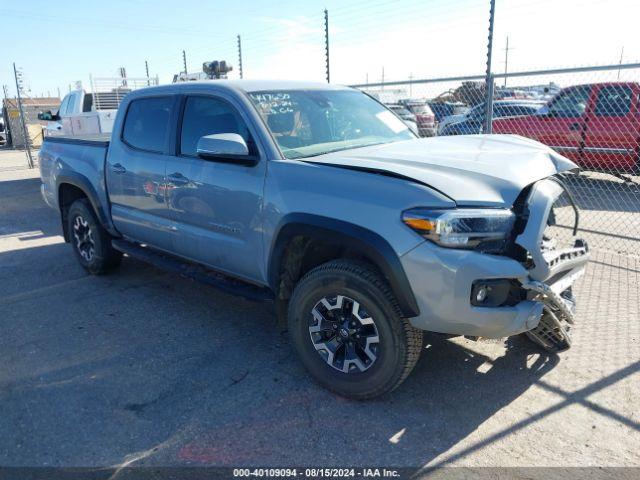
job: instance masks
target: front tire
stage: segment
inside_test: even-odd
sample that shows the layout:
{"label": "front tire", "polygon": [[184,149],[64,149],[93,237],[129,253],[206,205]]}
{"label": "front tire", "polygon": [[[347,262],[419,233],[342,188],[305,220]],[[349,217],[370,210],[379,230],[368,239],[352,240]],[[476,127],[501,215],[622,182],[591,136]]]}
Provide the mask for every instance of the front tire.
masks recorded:
{"label": "front tire", "polygon": [[69,236],[72,247],[81,265],[91,274],[100,275],[107,273],[120,264],[123,255],[111,246],[111,237],[98,221],[91,205],[87,199],[77,199],[70,207],[67,215]]}
{"label": "front tire", "polygon": [[296,286],[289,304],[288,317],[288,328],[291,341],[306,368],[320,385],[342,396],[357,399],[369,399],[390,392],[402,383],[414,367],[420,355],[422,343],[422,333],[401,316],[397,303],[386,281],[368,265],[348,260],[334,260],[319,266],[307,273]]}

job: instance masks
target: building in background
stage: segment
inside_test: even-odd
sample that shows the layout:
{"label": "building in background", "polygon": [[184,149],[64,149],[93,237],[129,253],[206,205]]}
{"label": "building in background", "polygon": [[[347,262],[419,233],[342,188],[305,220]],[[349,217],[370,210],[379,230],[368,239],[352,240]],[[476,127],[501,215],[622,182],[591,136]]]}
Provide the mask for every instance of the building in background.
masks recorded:
{"label": "building in background", "polygon": [[[60,99],[56,97],[28,97],[22,99],[22,106],[25,117],[25,123],[29,144],[33,147],[38,148],[42,142],[43,136],[43,128],[47,123],[39,120],[38,119],[38,113],[45,110],[58,111],[60,104]],[[2,109],[2,115],[5,120],[5,124],[7,139],[7,146],[15,148],[26,148],[26,143],[20,117],[20,113],[17,98],[7,98],[3,100]]]}

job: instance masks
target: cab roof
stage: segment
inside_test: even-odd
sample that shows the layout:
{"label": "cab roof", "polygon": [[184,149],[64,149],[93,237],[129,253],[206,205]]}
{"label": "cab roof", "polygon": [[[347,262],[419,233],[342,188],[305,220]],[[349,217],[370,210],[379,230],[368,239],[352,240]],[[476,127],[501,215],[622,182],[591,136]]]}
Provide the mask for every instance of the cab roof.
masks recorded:
{"label": "cab roof", "polygon": [[191,89],[195,86],[200,88],[213,87],[217,90],[227,90],[248,93],[263,91],[292,90],[345,90],[350,89],[349,87],[318,82],[279,80],[203,80],[201,81],[188,81],[143,88],[132,93],[142,93],[151,91],[161,92],[176,92],[185,89]]}

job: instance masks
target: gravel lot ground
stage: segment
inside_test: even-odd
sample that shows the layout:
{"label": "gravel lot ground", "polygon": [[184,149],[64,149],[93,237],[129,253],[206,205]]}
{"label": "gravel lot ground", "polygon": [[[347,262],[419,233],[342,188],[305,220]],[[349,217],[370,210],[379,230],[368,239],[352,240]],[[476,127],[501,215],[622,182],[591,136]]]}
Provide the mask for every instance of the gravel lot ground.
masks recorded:
{"label": "gravel lot ground", "polygon": [[126,258],[118,272],[105,278],[86,275],[61,237],[58,216],[40,200],[38,173],[16,167],[25,158],[21,152],[0,152],[0,466],[236,465],[357,465],[429,466],[640,466],[640,258],[599,250],[577,289],[579,316],[572,350],[558,355],[543,354],[521,337],[482,343],[427,334],[424,354],[410,378],[392,394],[367,403],[345,400],[323,390],[311,381],[279,332],[270,309]]}

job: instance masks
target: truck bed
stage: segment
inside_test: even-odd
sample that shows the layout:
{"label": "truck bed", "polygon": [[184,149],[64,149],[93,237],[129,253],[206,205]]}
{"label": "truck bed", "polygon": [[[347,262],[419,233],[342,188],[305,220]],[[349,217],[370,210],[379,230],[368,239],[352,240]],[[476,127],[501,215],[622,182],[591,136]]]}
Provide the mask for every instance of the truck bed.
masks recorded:
{"label": "truck bed", "polygon": [[107,193],[105,189],[105,163],[110,140],[110,134],[45,137],[39,153],[39,159],[42,184],[41,188],[44,199],[51,206],[57,208],[59,204],[59,185],[63,183],[75,186],[87,193],[100,219],[108,225],[110,221],[103,207],[109,205]]}

